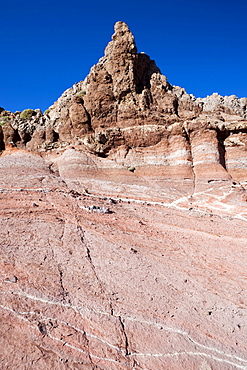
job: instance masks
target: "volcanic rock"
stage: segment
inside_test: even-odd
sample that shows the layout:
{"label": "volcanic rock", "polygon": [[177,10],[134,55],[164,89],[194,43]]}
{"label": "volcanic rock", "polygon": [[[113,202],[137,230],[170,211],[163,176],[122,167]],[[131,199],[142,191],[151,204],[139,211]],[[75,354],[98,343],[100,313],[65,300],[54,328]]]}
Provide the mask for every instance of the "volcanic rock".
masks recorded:
{"label": "volcanic rock", "polygon": [[138,53],[133,36],[125,22],[116,22],[113,36],[102,57],[85,79],[66,91],[43,115],[39,110],[32,111],[29,118],[22,112],[11,113],[0,108],[0,312],[1,316],[0,339],[1,369],[92,369],[108,370],[147,369],[219,370],[245,369],[247,365],[246,275],[247,169],[247,139],[246,98],[212,96],[198,100],[180,87],[171,85],[152,60],[145,53]]}

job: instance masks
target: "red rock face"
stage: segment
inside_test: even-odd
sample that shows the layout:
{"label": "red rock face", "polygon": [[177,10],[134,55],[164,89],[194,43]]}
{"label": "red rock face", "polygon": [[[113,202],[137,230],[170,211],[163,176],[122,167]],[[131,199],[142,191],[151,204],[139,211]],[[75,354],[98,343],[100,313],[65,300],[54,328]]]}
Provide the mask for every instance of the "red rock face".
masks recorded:
{"label": "red rock face", "polygon": [[43,116],[39,110],[32,112],[31,118],[23,120],[23,114],[0,111],[0,238],[0,315],[0,360],[2,369],[99,369],[103,370],[152,369],[208,370],[213,369],[245,369],[247,365],[246,298],[246,224],[247,220],[246,195],[247,174],[245,100],[215,95],[201,100],[189,95],[181,88],[170,85],[152,60],[145,53],[138,54],[133,35],[125,23],[119,21],[104,56],[91,70],[88,77],[65,92]]}
{"label": "red rock face", "polygon": [[[124,127],[130,127],[138,125],[153,124],[165,125],[169,122],[180,121],[178,114],[178,108],[182,116],[184,113],[181,107],[185,107],[185,102],[180,104],[176,95],[172,90],[172,86],[167,81],[166,77],[161,75],[160,71],[153,61],[144,53],[138,53],[133,36],[125,23],[121,22],[117,22],[112,40],[108,45],[105,51],[105,56],[100,59],[99,63],[92,68],[86,82],[86,86],[84,102],[86,108],[91,118],[92,126],[96,131],[102,128],[115,126]],[[197,116],[200,111],[198,104],[191,102],[188,108],[188,112],[187,117],[193,111]]]}
{"label": "red rock face", "polygon": [[[246,206],[242,208],[238,187],[232,188],[233,197],[226,202],[219,186],[218,190],[201,192],[192,196],[185,196],[186,186],[183,181],[169,181],[148,172],[143,178],[138,172],[131,172],[104,158],[95,160],[93,155],[86,155],[75,149],[69,149],[61,155],[51,156],[45,160],[39,156],[20,150],[7,152],[0,159],[1,173],[1,294],[1,367],[5,369],[24,368],[31,366],[35,368],[126,369],[130,368],[143,369],[227,369],[244,368],[246,364],[247,340],[245,312],[246,290],[245,272],[246,250]],[[49,165],[53,162],[58,167],[60,175]]]}

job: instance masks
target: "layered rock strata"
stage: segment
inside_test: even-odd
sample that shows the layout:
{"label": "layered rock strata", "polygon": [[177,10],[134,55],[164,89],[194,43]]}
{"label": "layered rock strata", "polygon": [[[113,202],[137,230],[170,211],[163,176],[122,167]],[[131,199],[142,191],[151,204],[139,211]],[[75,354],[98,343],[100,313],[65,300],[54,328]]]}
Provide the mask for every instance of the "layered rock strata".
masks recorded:
{"label": "layered rock strata", "polygon": [[[225,194],[219,189],[210,194],[207,190],[186,198],[182,183],[179,190],[150,178],[146,179],[126,170],[125,175],[121,167],[115,168],[105,164],[105,159],[84,155],[76,149],[67,149],[57,160],[61,177],[50,163],[38,155],[22,149],[18,150],[12,148],[5,151],[5,155],[0,158],[0,195],[1,199],[0,228],[1,245],[0,252],[0,311],[1,317],[0,338],[0,361],[2,369],[89,369],[93,370],[162,369],[216,369],[225,370],[244,369],[247,363],[246,298],[246,246],[247,240],[246,229],[247,213],[238,200],[239,189],[235,186],[230,193]],[[91,190],[83,188],[91,183]]]}
{"label": "layered rock strata", "polygon": [[[33,111],[31,117],[25,119],[20,112],[13,113],[2,110],[0,120],[3,124],[0,130],[0,146],[3,150],[8,145],[40,152],[65,148],[72,144],[80,144],[82,151],[87,151],[102,157],[107,157],[125,166],[133,165],[145,174],[150,166],[155,167],[156,173],[160,169],[162,176],[172,178],[177,176],[181,179],[205,176],[210,180],[226,180],[236,173],[237,178],[244,182],[246,177],[245,142],[245,132],[247,128],[246,113],[246,98],[237,99],[237,96],[222,97],[217,94],[201,99],[188,94],[184,89],[170,84],[153,61],[144,53],[138,53],[134,38],[125,22],[117,22],[112,39],[105,50],[105,54],[91,70],[87,78],[66,91],[43,115],[39,110]],[[241,159],[234,155],[232,147],[241,152]],[[208,164],[212,164],[207,176]]]}
{"label": "layered rock strata", "polygon": [[0,108],[0,311],[2,322],[0,329],[0,361],[2,369],[73,369],[108,370],[145,369],[222,370],[245,369],[247,365],[246,294],[247,150],[246,98],[212,96],[198,100],[181,88],[170,84],[152,60],[145,53],[138,53],[133,36],[125,23],[117,22],[114,33],[102,59],[92,68],[87,78],[66,91],[43,115],[40,110],[11,113]]}

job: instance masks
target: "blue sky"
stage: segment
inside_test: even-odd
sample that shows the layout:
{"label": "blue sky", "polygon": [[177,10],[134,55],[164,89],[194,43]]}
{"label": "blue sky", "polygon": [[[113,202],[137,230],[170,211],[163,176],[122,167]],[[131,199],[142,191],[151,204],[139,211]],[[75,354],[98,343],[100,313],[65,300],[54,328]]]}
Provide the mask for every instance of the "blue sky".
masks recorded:
{"label": "blue sky", "polygon": [[12,0],[1,3],[0,52],[0,107],[13,111],[29,108],[45,110],[68,88],[76,82],[84,79],[91,67],[103,54],[105,46],[110,41],[115,21],[122,20],[128,24],[136,39],[138,51],[146,52],[156,63],[171,84],[182,86],[190,93],[202,97],[217,92],[224,96],[234,94],[240,97],[247,96],[247,28],[246,23],[247,1],[199,0],[124,0],[120,1],[78,0],[65,1],[51,0]]}

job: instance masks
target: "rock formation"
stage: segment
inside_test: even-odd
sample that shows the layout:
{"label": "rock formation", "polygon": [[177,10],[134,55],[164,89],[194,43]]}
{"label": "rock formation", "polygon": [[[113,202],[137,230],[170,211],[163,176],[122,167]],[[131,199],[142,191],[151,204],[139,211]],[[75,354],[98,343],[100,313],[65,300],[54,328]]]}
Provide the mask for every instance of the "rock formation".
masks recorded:
{"label": "rock formation", "polygon": [[190,370],[231,369],[247,369],[246,277],[247,167],[247,98],[212,96],[197,99],[180,87],[171,85],[153,61],[145,53],[138,53],[133,35],[125,23],[117,21],[112,39],[105,49],[105,53],[86,78],[69,89],[43,114],[39,109],[13,113],[0,108],[0,233],[1,247],[0,312],[1,316],[0,357],[1,369],[97,369],[104,370],[149,369],[186,369]]}

